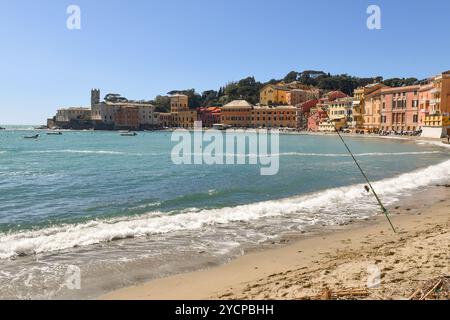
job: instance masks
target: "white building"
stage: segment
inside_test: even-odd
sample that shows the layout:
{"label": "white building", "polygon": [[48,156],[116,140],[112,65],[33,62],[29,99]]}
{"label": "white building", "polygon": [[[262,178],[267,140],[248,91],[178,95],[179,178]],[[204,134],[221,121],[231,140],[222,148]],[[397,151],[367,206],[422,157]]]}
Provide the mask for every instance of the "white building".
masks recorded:
{"label": "white building", "polygon": [[69,122],[72,120],[80,120],[84,119],[86,120],[90,119],[91,114],[91,110],[90,108],[80,107],[71,107],[69,108],[62,108],[57,110],[56,119],[57,122]]}

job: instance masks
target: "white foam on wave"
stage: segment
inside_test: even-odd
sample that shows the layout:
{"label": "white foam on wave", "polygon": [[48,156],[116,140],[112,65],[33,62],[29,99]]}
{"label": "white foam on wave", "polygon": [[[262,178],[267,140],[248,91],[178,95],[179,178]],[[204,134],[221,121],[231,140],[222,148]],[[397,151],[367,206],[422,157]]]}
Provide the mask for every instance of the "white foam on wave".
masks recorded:
{"label": "white foam on wave", "polygon": [[[357,153],[353,156],[360,157],[384,156],[395,156],[410,155],[433,154],[437,154],[442,152],[440,151],[420,151],[416,152],[383,152],[361,153]],[[280,153],[280,155],[297,156],[303,156],[326,157],[349,157],[351,156],[347,153],[348,154],[340,153],[332,153],[328,154],[322,153],[306,153],[293,152],[289,153]]]}
{"label": "white foam on wave", "polygon": [[[251,153],[247,154],[237,153],[239,154],[230,153],[220,154],[216,154],[217,157],[231,156],[232,157],[236,156],[239,157],[263,157],[286,156],[294,156],[317,157],[348,157],[352,156],[348,153],[315,153],[293,152],[284,152],[280,153],[277,153],[262,155]],[[361,153],[355,153],[354,156],[359,157],[390,156],[416,155],[429,154],[438,154],[443,153],[440,151],[413,151],[409,152],[383,152]],[[192,156],[202,156],[202,153],[188,153],[185,155]]]}
{"label": "white foam on wave", "polygon": [[[96,220],[84,223],[50,227],[40,230],[18,232],[14,233],[0,234],[0,259],[5,259],[17,256],[59,251],[75,247],[91,245],[114,240],[160,234],[184,230],[194,230],[216,225],[234,222],[250,221],[270,217],[281,217],[285,216],[297,219],[305,217],[304,224],[314,224],[320,221],[325,221],[329,224],[342,222],[346,219],[362,218],[376,213],[376,203],[373,197],[365,192],[362,185],[354,185],[321,191],[313,194],[224,208],[199,210],[191,209],[178,214],[155,212],[133,217],[127,217],[104,220]],[[401,195],[417,188],[436,183],[448,182],[450,178],[450,159],[442,163],[409,173],[375,182],[374,186],[386,205],[392,204]],[[345,213],[350,211],[354,213],[350,216]]]}
{"label": "white foam on wave", "polygon": [[66,150],[43,150],[29,151],[25,151],[22,153],[41,154],[54,154],[63,153],[84,154],[90,154],[109,155],[133,155],[140,156],[143,154],[139,153],[131,153],[118,151],[100,150],[74,150],[68,149]]}

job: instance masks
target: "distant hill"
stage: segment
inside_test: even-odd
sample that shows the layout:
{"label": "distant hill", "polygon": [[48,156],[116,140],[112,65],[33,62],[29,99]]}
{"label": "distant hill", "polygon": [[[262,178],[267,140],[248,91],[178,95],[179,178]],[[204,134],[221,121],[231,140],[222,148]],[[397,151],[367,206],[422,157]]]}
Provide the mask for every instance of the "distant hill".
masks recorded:
{"label": "distant hill", "polygon": [[[266,84],[274,84],[282,82],[287,83],[297,82],[305,86],[316,87],[325,91],[333,91],[338,90],[353,96],[353,92],[356,88],[376,82],[382,82],[388,86],[395,87],[410,85],[418,82],[417,78],[396,78],[384,80],[381,76],[370,78],[364,78],[356,77],[346,74],[332,75],[323,71],[307,70],[302,72],[290,71],[283,79],[272,79],[266,82],[259,82],[252,76],[240,80],[235,82],[230,82],[221,87],[216,90],[213,89],[205,91],[200,94],[193,89],[181,90],[174,90],[167,93],[167,95],[178,93],[186,94],[189,98],[189,108],[195,108],[209,106],[221,106],[237,99],[243,99],[253,104],[259,103],[259,92]],[[170,108],[170,102],[168,96],[157,96],[152,102],[157,108],[158,112],[169,112]]]}

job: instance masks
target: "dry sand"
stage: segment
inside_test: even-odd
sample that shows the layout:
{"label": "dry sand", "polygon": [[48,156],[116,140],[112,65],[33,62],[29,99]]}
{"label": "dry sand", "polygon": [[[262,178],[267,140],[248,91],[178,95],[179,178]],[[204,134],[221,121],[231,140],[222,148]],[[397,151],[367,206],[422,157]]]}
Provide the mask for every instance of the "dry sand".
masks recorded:
{"label": "dry sand", "polygon": [[[325,233],[298,240],[294,243],[282,248],[269,249],[247,254],[225,265],[206,270],[155,280],[145,284],[116,291],[102,297],[102,299],[270,299],[300,299],[322,294],[326,288],[334,292],[353,288],[365,290],[368,294],[364,299],[404,299],[409,297],[417,288],[433,278],[444,275],[450,275],[450,188],[443,186],[437,189],[440,196],[433,199],[433,204],[422,201],[420,196],[408,199],[391,208],[392,220],[398,231],[397,235],[393,233],[384,217],[380,216],[363,224],[349,226],[346,230]],[[376,282],[377,269],[380,273],[380,285],[374,288],[367,289],[367,281]],[[421,197],[430,198],[430,190]]]}

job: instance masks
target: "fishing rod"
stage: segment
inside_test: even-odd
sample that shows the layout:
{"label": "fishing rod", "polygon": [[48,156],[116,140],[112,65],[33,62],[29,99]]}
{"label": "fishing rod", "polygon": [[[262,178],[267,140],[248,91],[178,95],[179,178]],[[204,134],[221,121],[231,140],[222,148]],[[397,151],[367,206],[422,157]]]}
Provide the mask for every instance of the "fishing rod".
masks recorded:
{"label": "fishing rod", "polygon": [[331,123],[335,131],[351,156],[353,160],[357,166],[359,170],[365,179],[372,192],[389,223],[394,233],[398,233],[397,232],[389,217],[389,213],[381,201],[378,195],[372,185],[369,179],[360,165],[354,155],[345,141],[341,135],[335,124],[331,119],[327,111],[324,107],[323,111],[324,110],[329,122]]}

